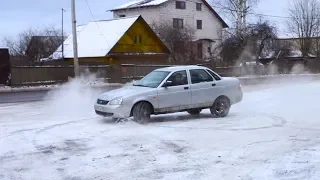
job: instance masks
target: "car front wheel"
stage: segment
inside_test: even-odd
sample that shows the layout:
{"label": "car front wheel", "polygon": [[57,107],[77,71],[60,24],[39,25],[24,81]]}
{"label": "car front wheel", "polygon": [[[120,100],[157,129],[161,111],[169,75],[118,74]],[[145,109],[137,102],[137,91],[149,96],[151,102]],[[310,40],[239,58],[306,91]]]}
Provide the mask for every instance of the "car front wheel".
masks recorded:
{"label": "car front wheel", "polygon": [[145,123],[149,122],[152,111],[152,107],[148,103],[144,102],[139,102],[141,103],[136,104],[133,109],[133,113],[134,121],[135,121],[141,124],[145,124]]}
{"label": "car front wheel", "polygon": [[226,97],[221,97],[217,98],[210,109],[211,114],[212,114],[217,117],[219,118],[220,117],[226,117],[228,114],[231,107],[231,105],[230,100]]}

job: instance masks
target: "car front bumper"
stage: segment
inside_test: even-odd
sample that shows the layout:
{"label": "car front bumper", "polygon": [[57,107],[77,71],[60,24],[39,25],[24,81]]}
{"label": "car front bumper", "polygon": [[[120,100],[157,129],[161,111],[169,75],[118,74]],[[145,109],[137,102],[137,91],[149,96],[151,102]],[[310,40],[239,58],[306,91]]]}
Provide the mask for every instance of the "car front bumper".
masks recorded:
{"label": "car front bumper", "polygon": [[95,109],[96,114],[104,117],[119,118],[129,118],[130,116],[131,108],[128,108],[128,106],[122,105],[105,105],[97,104],[97,102],[94,106],[94,111]]}

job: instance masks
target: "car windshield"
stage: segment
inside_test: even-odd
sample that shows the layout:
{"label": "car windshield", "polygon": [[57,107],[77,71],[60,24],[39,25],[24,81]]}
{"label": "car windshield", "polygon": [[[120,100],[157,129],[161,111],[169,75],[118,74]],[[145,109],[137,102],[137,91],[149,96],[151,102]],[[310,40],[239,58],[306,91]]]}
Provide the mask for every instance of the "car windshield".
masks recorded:
{"label": "car windshield", "polygon": [[167,77],[170,72],[164,71],[153,71],[147,75],[136,83],[135,82],[134,86],[138,86],[154,88],[158,87],[161,82]]}

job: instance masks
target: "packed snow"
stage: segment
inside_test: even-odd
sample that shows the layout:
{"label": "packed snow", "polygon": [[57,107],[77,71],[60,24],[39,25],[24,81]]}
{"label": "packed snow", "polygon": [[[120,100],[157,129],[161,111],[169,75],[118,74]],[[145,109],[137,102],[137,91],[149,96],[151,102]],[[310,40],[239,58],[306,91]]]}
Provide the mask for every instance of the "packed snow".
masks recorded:
{"label": "packed snow", "polygon": [[179,113],[151,117],[153,121],[146,125],[140,125],[130,121],[117,124],[108,119],[96,116],[93,110],[93,104],[95,100],[94,89],[86,88],[77,81],[73,81],[50,93],[51,100],[31,103],[0,104],[0,180],[15,179],[32,180],[39,179],[46,180],[75,179],[79,180],[100,179],[106,180],[135,179],[197,179],[250,180],[254,179],[283,180],[295,179],[304,180],[318,180],[320,176],[320,107],[318,103],[320,99],[320,81],[312,80],[306,80],[300,81],[293,78],[289,83],[281,84],[271,84],[256,86],[243,86],[244,96],[243,102],[233,106],[228,117],[220,119],[212,118],[208,110],[202,112],[200,116],[191,116],[186,113]]}

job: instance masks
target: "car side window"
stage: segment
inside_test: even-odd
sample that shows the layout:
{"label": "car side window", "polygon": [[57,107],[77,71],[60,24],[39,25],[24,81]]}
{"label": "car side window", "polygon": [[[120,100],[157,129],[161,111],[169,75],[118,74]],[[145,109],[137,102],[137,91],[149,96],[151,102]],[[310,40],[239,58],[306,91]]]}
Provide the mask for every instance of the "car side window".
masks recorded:
{"label": "car side window", "polygon": [[205,70],[201,69],[192,69],[194,70],[190,70],[191,80],[192,84],[195,84],[205,82],[212,82],[213,80],[213,79]]}
{"label": "car side window", "polygon": [[215,73],[211,70],[209,69],[206,70],[216,79],[214,80],[217,80],[218,81],[222,79]]}
{"label": "car side window", "polygon": [[169,77],[167,81],[171,81],[172,82],[170,86],[174,86],[187,85],[188,83],[187,73],[186,70],[182,70],[184,71],[178,71],[174,73]]}

